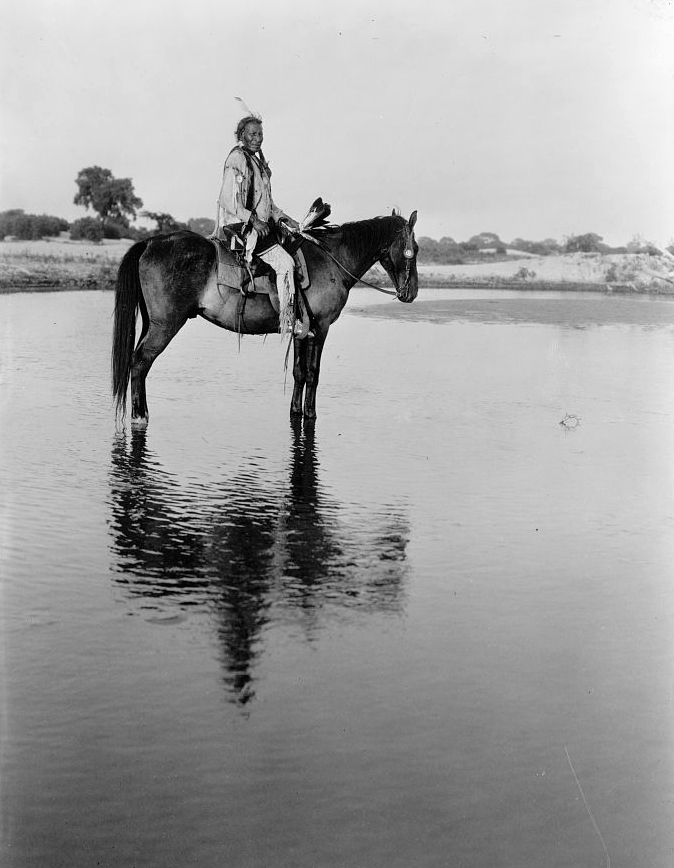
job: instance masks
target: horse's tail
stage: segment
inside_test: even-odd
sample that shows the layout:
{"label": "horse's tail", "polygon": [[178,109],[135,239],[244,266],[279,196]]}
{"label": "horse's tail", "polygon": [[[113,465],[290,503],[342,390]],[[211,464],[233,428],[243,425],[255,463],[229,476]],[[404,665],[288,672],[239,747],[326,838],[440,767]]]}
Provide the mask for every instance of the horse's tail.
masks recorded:
{"label": "horse's tail", "polygon": [[137,313],[140,308],[142,319],[142,329],[140,339],[147,333],[148,323],[147,310],[143,299],[138,269],[139,260],[147,245],[148,240],[143,240],[131,246],[124,256],[119,266],[116,283],[112,351],[111,359],[112,367],[112,390],[117,419],[123,421],[126,410],[126,396],[130,377],[135,338],[135,328]]}

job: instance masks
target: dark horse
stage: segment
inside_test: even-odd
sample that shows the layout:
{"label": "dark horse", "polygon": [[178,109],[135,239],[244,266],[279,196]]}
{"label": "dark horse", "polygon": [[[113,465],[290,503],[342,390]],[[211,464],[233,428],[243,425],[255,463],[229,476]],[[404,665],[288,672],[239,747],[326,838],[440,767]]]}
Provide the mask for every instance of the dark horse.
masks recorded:
{"label": "dark horse", "polygon": [[[190,231],[179,231],[135,243],[126,253],[120,265],[116,283],[112,361],[112,386],[118,417],[124,418],[128,386],[131,382],[131,423],[145,425],[148,420],[145,381],[151,366],[188,319],[198,315],[227,330],[244,334],[265,334],[279,332],[279,319],[266,294],[255,294],[245,299],[239,290],[218,286],[216,276],[216,253],[212,241]],[[395,212],[391,215],[331,227],[320,232],[320,246],[305,240],[303,250],[312,284],[303,292],[313,328],[305,339],[294,338],[293,390],[290,415],[314,419],[321,355],[330,326],[336,321],[346,303],[351,287],[378,261],[384,267],[401,302],[413,302],[418,292],[416,257],[418,248],[413,233],[416,211],[407,220]],[[136,315],[140,311],[142,322],[140,338],[134,349]]]}

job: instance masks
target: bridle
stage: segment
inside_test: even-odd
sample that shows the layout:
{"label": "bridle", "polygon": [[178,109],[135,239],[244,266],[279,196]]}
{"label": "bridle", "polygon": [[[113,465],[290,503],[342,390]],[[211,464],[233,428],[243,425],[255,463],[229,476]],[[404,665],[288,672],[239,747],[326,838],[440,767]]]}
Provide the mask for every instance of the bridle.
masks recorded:
{"label": "bridle", "polygon": [[[406,246],[403,254],[406,260],[405,271],[405,279],[402,286],[393,291],[379,287],[361,277],[357,277],[344,266],[318,238],[300,230],[299,235],[313,243],[329,256],[342,271],[354,280],[372,288],[381,293],[397,297],[403,292],[407,290],[411,276],[412,261],[415,255],[411,245]],[[379,252],[375,260],[384,265],[384,258],[388,260],[393,271],[393,264],[389,254],[390,249],[407,227],[403,226],[396,234],[391,242],[384,245]]]}
{"label": "bridle", "polygon": [[[394,294],[399,297],[399,295],[407,290],[411,276],[412,263],[415,256],[414,250],[411,243],[406,245],[403,254],[405,261],[405,279],[402,287],[398,288]],[[378,260],[383,266],[385,257],[390,264],[393,271],[393,264],[389,252],[394,243],[397,241],[399,235],[403,233],[407,227],[403,226],[396,235],[390,245],[386,246],[380,253]]]}

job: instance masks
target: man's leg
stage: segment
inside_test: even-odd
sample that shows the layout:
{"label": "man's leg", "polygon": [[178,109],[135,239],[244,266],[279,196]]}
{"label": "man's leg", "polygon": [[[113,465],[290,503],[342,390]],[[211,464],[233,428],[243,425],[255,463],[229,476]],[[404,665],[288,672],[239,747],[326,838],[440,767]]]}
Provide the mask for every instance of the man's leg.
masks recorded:
{"label": "man's leg", "polygon": [[[279,320],[281,335],[293,331],[294,326],[294,316],[293,305],[295,292],[294,279],[294,259],[280,245],[276,244],[258,256],[275,270],[276,281],[280,302]],[[308,315],[306,321],[298,322],[294,332],[298,338],[305,338],[309,330]]]}

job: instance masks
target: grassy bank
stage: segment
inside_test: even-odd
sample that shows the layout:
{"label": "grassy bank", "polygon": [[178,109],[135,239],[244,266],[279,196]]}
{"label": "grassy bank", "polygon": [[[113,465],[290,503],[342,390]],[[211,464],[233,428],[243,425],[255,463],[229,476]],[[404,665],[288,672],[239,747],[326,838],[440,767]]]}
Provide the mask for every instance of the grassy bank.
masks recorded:
{"label": "grassy bank", "polygon": [[109,289],[113,287],[119,262],[132,242],[128,240],[106,240],[100,243],[73,241],[61,238],[32,241],[0,241],[0,292],[51,290],[55,288],[64,289]]}
{"label": "grassy bank", "polygon": [[[674,258],[641,254],[572,253],[539,257],[513,255],[497,259],[486,256],[481,261],[458,265],[418,265],[420,285],[429,288],[503,288],[531,290],[569,290],[667,294],[674,294]],[[55,289],[112,289],[120,260],[132,242],[128,240],[106,240],[98,244],[61,238],[35,241],[0,241],[0,292],[25,291],[45,291]],[[388,276],[377,266],[367,274],[367,279],[378,285],[389,286]]]}

